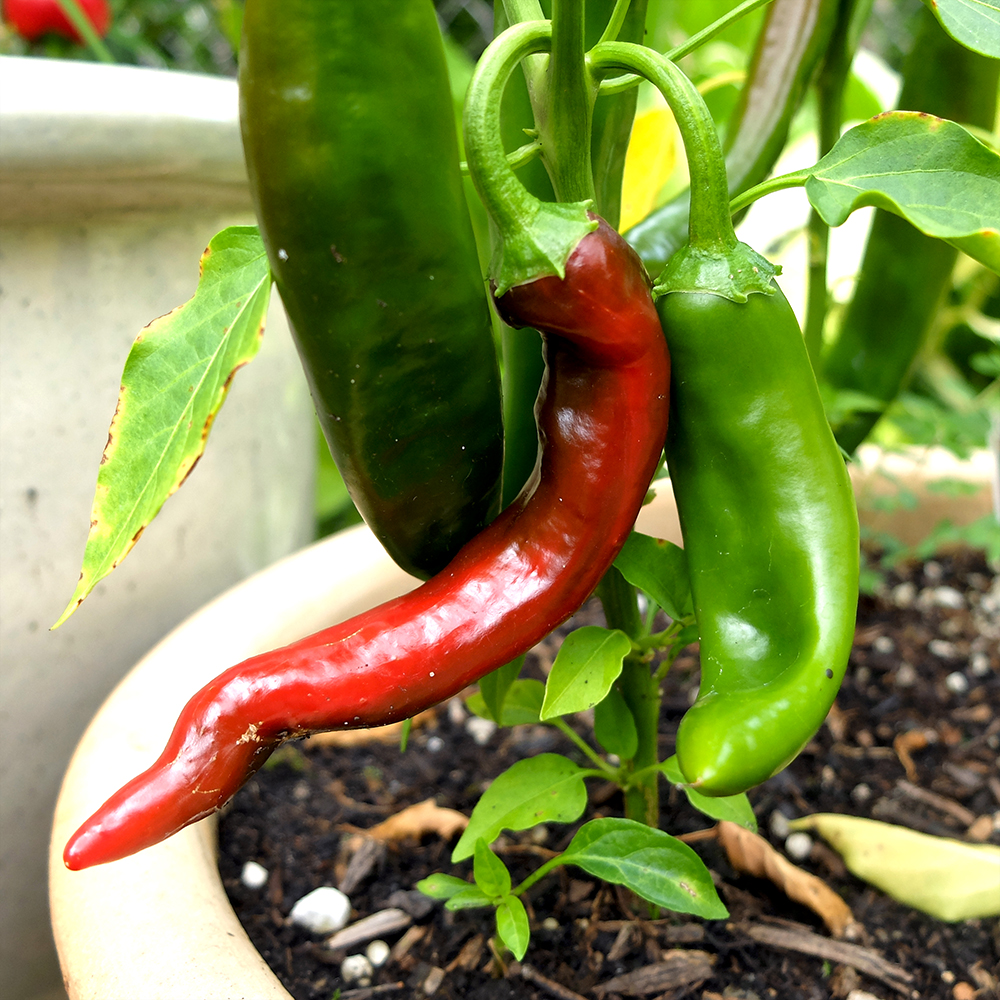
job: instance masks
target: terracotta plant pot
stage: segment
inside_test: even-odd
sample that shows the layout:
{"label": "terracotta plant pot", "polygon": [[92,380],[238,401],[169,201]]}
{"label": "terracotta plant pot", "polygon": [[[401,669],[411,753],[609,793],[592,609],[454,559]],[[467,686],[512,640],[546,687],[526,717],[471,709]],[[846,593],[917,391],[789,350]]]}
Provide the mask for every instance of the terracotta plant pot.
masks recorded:
{"label": "terracotta plant pot", "polygon": [[[284,998],[290,997],[250,943],[231,909],[215,863],[215,823],[210,819],[194,825],[164,843],[119,862],[74,874],[63,867],[60,854],[68,836],[110,793],[149,764],[161,750],[180,707],[196,688],[233,662],[322,627],[410,589],[417,582],[394,566],[364,525],[332,537],[286,559],[227,592],[178,628],[143,659],[110,697],[87,731],[68,770],[56,813],[51,851],[50,888],[55,936],[71,1000],[107,1000],[140,996],[149,1000],[179,1000],[202,996],[220,1000]],[[669,490],[660,490],[656,499],[640,513],[638,529],[680,542],[676,510]],[[983,484],[977,513],[990,510],[989,479]]]}

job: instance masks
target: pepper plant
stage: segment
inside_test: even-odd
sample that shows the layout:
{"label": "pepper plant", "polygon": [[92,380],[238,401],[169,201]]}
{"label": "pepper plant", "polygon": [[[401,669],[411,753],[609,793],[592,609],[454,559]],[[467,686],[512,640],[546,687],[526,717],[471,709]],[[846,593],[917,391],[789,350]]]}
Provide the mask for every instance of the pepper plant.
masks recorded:
{"label": "pepper plant", "polygon": [[[284,740],[324,729],[368,727],[405,719],[480,682],[469,707],[502,725],[551,722],[575,744],[577,757],[546,753],[518,762],[484,792],[451,858],[474,860],[472,883],[442,873],[420,884],[450,908],[495,907],[499,939],[520,959],[531,936],[522,895],[556,865],[571,865],[632,890],[655,907],[724,917],[708,871],[691,848],[658,828],[660,778],[680,787],[704,814],[754,826],[745,791],[786,767],[816,731],[833,702],[851,650],[858,588],[858,524],[844,460],[900,387],[958,251],[1000,274],[1000,157],[986,132],[996,116],[1000,11],[937,0],[917,44],[939,54],[914,56],[903,89],[933,103],[882,114],[840,134],[849,66],[871,4],[856,0],[746,0],[665,54],[645,45],[646,0],[503,0],[496,37],[475,67],[465,101],[462,168],[444,55],[430,0],[247,0],[240,60],[241,125],[259,227],[225,230],[207,248],[196,298],[146,330],[131,353],[101,470],[83,573],[64,619],[119,560],[194,464],[235,369],[255,354],[272,281],[282,293],[327,441],[357,506],[396,562],[427,581],[409,594],[300,641],[233,666],[191,697],[158,761],[110,798],[72,837],[63,856],[73,870],[122,858],[217,810]],[[624,159],[640,79],[660,91],[683,139],[691,186],[620,235],[617,230]],[[760,197],[799,184],[812,203],[809,301],[804,335],[765,258],[737,239],[732,218]],[[767,8],[741,97],[722,137],[703,96],[677,62],[757,8]],[[563,851],[516,886],[491,845],[502,832],[581,818],[591,777],[619,785],[625,815],[584,822]],[[880,208],[854,298],[841,319],[828,313],[826,231],[866,204]],[[659,758],[660,687],[680,649],[698,639],[701,653],[700,695],[680,722],[675,757]],[[683,531],[684,549],[631,530],[665,453]],[[816,85],[821,157],[809,168],[769,177],[807,87]],[[608,624],[571,631],[544,682],[520,676],[524,654],[597,592]],[[869,315],[873,299],[905,300],[906,282],[919,281],[924,307]],[[593,708],[593,732],[582,736],[565,717]],[[944,63],[967,84],[926,84]]]}

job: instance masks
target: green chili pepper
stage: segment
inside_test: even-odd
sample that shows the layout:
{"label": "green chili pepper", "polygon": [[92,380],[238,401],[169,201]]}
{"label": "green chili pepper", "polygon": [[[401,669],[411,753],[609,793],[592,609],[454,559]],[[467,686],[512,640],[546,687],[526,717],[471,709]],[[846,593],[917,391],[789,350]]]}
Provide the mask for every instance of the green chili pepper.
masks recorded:
{"label": "green chili pepper", "polygon": [[666,457],[679,512],[701,640],[701,683],[698,701],[682,719],[677,742],[678,761],[685,776],[707,794],[733,795],[764,780],[791,761],[821,724],[839,688],[852,644],[857,603],[858,531],[853,496],[844,463],[830,431],[795,316],[779,290],[770,296],[755,294],[742,304],[706,293],[670,293],[657,302],[673,360],[672,407]]}
{"label": "green chili pepper", "polygon": [[[922,234],[897,215],[877,209],[868,240],[858,282],[839,329],[822,362],[823,379],[837,390],[858,393],[873,399],[872,409],[851,412],[835,425],[836,438],[844,449],[851,452],[862,442],[891,401],[896,397],[931,329],[938,307],[947,289],[958,252],[950,245]],[[1000,61],[980,56],[950,39],[930,12],[923,10],[919,35],[908,57],[898,106],[904,110],[918,110],[955,121],[992,128],[997,107]]]}
{"label": "green chili pepper", "polygon": [[[732,197],[765,179],[785,144],[789,126],[833,32],[840,0],[774,0],[767,10],[738,103],[727,124],[725,147],[729,192]],[[690,194],[686,190],[631,228],[625,235],[655,275],[686,240]]]}
{"label": "green chili pepper", "polygon": [[269,259],[299,347],[324,433],[355,503],[390,554],[405,570],[426,577],[439,569],[498,512],[502,448],[499,377],[484,286],[458,168],[459,155],[442,42],[430,0],[372,0],[363,4],[320,0],[251,0],[246,7],[240,74],[241,119],[252,192]]}
{"label": "green chili pepper", "polygon": [[829,426],[795,315],[773,280],[774,267],[735,237],[728,206],[725,164],[712,119],[695,89],[674,65],[640,47],[614,43],[596,46],[589,57],[596,70],[625,68],[640,72],[661,89],[682,131],[692,180],[689,244],[674,255],[653,289],[672,360],[671,407],[666,453],[680,519],[701,645],[701,684],[698,700],[682,719],[677,738],[677,761],[685,778],[705,794],[726,796],[744,791],[785,767],[818,729],[839,689],[852,644],[857,605],[859,548],[857,518],[849,476]]}

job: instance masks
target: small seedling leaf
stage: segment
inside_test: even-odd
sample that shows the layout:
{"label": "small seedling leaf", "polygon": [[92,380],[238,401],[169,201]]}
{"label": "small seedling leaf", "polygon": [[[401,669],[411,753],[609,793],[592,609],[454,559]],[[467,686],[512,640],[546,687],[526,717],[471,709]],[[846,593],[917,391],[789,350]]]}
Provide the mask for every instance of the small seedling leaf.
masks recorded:
{"label": "small seedling leaf", "polygon": [[[534,679],[517,679],[508,690],[503,705],[501,726],[536,724],[540,721],[540,714],[544,696],[544,683]],[[470,711],[483,718],[492,718],[487,709],[482,695],[476,692],[466,700],[466,705]]]}
{"label": "small seedling leaf", "polygon": [[505,699],[511,686],[518,677],[524,662],[524,655],[521,656],[489,673],[480,680],[479,687],[487,714],[486,717],[502,725],[503,709]]}
{"label": "small seedling leaf", "polygon": [[530,939],[530,927],[524,905],[517,896],[508,895],[497,905],[496,914],[497,934],[518,961],[524,958]]}
{"label": "small seedling leaf", "polygon": [[753,832],[757,832],[757,822],[746,794],[742,793],[733,796],[715,797],[706,796],[693,788],[687,783],[678,766],[676,756],[671,756],[659,766],[670,783],[682,789],[693,807],[712,819],[733,822]]}
{"label": "small seedling leaf", "polygon": [[486,895],[493,899],[505,896],[511,892],[511,877],[504,863],[491,851],[489,846],[483,838],[479,838],[476,842],[474,852],[474,876],[476,884]]}
{"label": "small seedling leaf", "polygon": [[622,760],[629,760],[635,756],[638,748],[638,736],[634,719],[621,693],[613,684],[606,697],[595,706],[594,715],[594,735],[606,752],[616,755]]}
{"label": "small seedling leaf", "polygon": [[438,899],[446,900],[471,887],[470,883],[460,878],[442,873],[436,873],[416,883],[416,888],[425,895]]}
{"label": "small seedling leaf", "polygon": [[633,531],[616,559],[614,564],[628,582],[642,590],[674,620],[684,620],[693,617],[693,604],[686,560],[683,549],[670,542]]}
{"label": "small seedling leaf", "polygon": [[585,626],[570,633],[560,647],[547,681],[541,715],[543,721],[591,708],[604,698],[613,683],[621,673],[624,659],[631,649],[631,642],[625,633],[596,626]]}
{"label": "small seedling leaf", "polygon": [[497,778],[483,794],[472,812],[468,827],[453,851],[452,861],[457,862],[474,854],[476,841],[481,838],[490,843],[497,837],[502,829],[523,830],[545,822],[571,822],[579,818],[586,806],[586,789],[581,768],[565,757],[555,754],[541,754],[516,763]]}
{"label": "small seedling leaf", "polygon": [[722,919],[729,914],[718,896],[707,868],[693,850],[682,842],[661,831],[629,819],[607,818],[592,820],[581,827],[562,856],[562,863],[574,865],[605,881],[623,885],[654,904],[679,912],[686,912],[710,919]]}

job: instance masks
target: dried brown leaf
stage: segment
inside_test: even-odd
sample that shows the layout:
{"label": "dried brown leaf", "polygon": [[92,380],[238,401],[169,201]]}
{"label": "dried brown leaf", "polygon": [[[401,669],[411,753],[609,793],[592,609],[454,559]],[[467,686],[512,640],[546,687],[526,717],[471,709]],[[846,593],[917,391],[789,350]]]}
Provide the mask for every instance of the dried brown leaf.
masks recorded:
{"label": "dried brown leaf", "polygon": [[731,865],[739,872],[770,880],[791,899],[808,907],[821,917],[832,935],[839,938],[854,932],[858,928],[852,912],[843,899],[822,880],[792,864],[761,837],[734,823],[723,821],[718,824],[718,840],[725,850]]}
{"label": "dried brown leaf", "polygon": [[426,833],[437,833],[446,840],[463,831],[468,824],[468,817],[458,811],[437,806],[434,799],[428,799],[420,803],[408,807],[379,824],[364,831],[365,836],[384,841],[391,841],[420,837]]}

